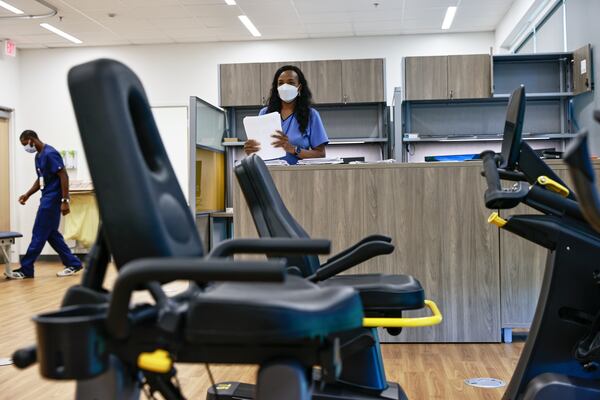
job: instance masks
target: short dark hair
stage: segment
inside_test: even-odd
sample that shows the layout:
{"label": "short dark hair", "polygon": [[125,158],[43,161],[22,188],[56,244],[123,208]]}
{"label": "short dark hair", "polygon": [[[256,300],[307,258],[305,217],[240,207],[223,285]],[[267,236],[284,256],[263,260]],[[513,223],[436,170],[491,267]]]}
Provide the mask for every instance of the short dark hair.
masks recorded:
{"label": "short dark hair", "polygon": [[39,138],[36,132],[32,130],[24,130],[21,134],[20,136],[20,140],[27,139],[34,139],[39,140]]}

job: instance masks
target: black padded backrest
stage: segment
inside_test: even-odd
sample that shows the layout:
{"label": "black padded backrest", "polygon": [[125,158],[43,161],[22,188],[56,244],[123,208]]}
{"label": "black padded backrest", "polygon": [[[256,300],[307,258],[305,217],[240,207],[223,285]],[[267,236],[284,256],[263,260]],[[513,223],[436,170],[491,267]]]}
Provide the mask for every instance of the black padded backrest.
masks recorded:
{"label": "black padded backrest", "polygon": [[500,168],[510,170],[514,170],[519,158],[525,112],[525,87],[522,85],[514,90],[509,99],[506,116],[501,152],[502,160]]}
{"label": "black padded backrest", "polygon": [[[235,173],[255,224],[259,237],[304,238],[309,238],[308,234],[290,213],[283,201],[263,160],[258,155],[252,155],[242,160],[235,168]],[[320,266],[320,261],[316,255],[306,255],[304,256],[288,257],[288,265],[298,267],[304,276],[312,275]]]}
{"label": "black padded backrest", "polygon": [[143,86],[135,74],[126,66],[113,60],[101,59],[71,68],[68,77],[68,83],[86,157],[94,185],[105,237],[118,268],[132,260],[148,257],[199,256],[203,254],[202,245],[190,210],[182,193],[158,132]]}

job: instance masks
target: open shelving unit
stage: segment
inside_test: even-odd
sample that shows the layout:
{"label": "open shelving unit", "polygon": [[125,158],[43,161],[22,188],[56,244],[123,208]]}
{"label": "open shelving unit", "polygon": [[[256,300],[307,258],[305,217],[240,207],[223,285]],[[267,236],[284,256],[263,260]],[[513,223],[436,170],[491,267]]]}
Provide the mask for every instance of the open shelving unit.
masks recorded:
{"label": "open shelving unit", "polygon": [[524,128],[524,140],[547,141],[550,146],[562,150],[569,139],[576,133],[570,110],[570,100],[579,93],[574,86],[573,71],[575,67],[574,53],[568,52],[561,53],[496,55],[491,57],[492,90],[489,97],[471,99],[403,100],[401,108],[402,120],[402,161],[411,161],[411,146],[426,146],[437,143],[448,142],[461,143],[494,142],[501,141],[507,102],[511,92],[520,85],[526,85],[526,114]]}

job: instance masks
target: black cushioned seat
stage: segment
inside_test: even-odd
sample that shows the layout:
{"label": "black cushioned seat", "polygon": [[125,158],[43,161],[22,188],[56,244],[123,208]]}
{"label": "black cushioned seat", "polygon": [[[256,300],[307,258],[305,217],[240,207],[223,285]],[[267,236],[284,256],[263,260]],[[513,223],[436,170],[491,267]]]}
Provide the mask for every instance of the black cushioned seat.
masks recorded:
{"label": "black cushioned seat", "polygon": [[423,287],[417,279],[409,275],[364,274],[356,275],[339,275],[328,279],[318,284],[322,287],[351,287],[359,292],[365,312],[384,312],[390,309],[401,310],[418,309],[424,307],[425,296]]}
{"label": "black cushioned seat", "polygon": [[198,293],[190,303],[187,320],[186,337],[191,343],[224,342],[254,342],[271,343],[313,338],[360,327],[362,320],[362,307],[359,297],[353,289],[339,287],[321,288],[299,277],[288,276],[284,284],[260,284],[226,283],[216,285],[204,292]]}
{"label": "black cushioned seat", "polygon": [[[242,160],[235,168],[235,173],[249,208],[259,236],[264,237],[308,238],[308,234],[288,210],[283,201],[263,160],[254,154]],[[414,277],[407,275],[365,274],[349,274],[333,276],[319,282],[319,286],[349,286],[359,291],[363,304],[365,313],[370,314],[374,312],[382,313],[386,316],[394,316],[403,310],[423,308],[425,294],[420,282]],[[289,266],[296,266],[304,277],[309,277],[322,267],[319,258],[314,255],[307,255],[287,257]]]}

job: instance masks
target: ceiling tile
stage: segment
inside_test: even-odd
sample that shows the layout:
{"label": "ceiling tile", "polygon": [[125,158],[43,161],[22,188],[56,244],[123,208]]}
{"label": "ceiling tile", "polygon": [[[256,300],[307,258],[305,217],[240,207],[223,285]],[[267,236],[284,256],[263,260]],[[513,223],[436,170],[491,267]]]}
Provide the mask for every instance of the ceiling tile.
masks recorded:
{"label": "ceiling tile", "polygon": [[[402,34],[441,33],[441,24],[447,7],[460,3],[451,31],[489,31],[494,29],[515,0],[237,0],[237,5],[228,7],[223,0],[51,0],[58,8],[62,21],[57,17],[44,20],[0,20],[0,36],[13,38],[18,46],[34,47],[70,46],[69,42],[46,32],[39,26],[39,22],[49,22],[77,37],[84,38],[84,45],[103,45],[134,43],[160,43],[206,41],[256,40],[250,35],[237,17],[243,14],[247,14],[264,36],[260,39],[279,39]],[[35,0],[11,0],[13,4],[29,12],[44,10]],[[110,13],[116,14],[112,19]]]}

